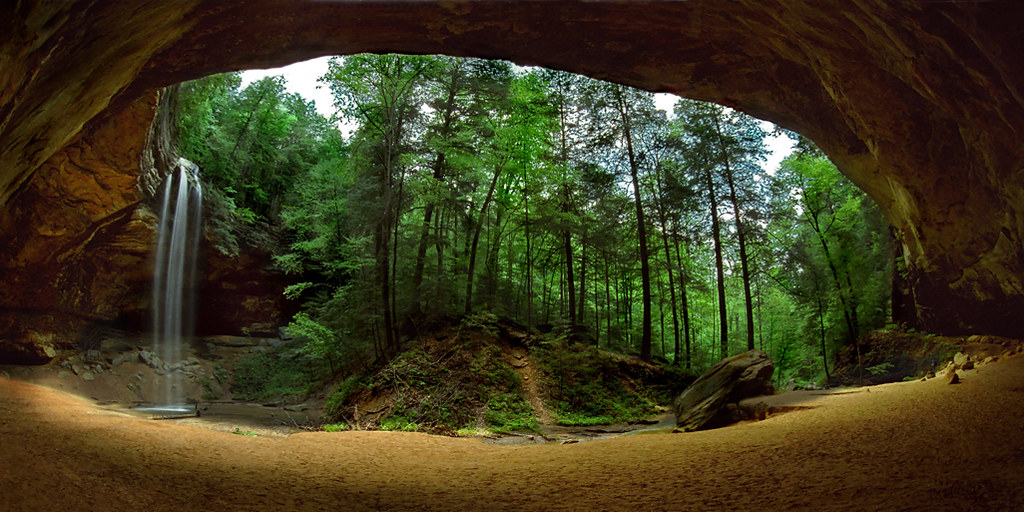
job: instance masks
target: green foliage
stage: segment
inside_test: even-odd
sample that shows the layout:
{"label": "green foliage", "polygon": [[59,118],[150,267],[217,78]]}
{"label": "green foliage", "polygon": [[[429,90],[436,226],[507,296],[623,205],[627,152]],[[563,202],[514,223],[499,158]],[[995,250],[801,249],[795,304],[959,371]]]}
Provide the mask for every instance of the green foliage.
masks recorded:
{"label": "green foliage", "polygon": [[883,362],[883,363],[865,368],[866,371],[872,375],[880,375],[886,373],[894,367],[894,364],[890,362]]}
{"label": "green foliage", "polygon": [[519,392],[500,392],[492,395],[487,402],[487,408],[484,419],[495,432],[505,433],[514,432],[531,432],[536,431],[538,425],[531,406]]}
{"label": "green foliage", "polygon": [[[372,386],[406,390],[408,422],[426,429],[465,428],[471,407],[486,408],[493,392],[512,393],[515,374],[486,355],[467,362],[488,392],[467,392],[472,383],[450,382],[444,370],[451,361],[425,347],[407,353],[403,339],[456,321],[461,341],[502,334],[496,318],[511,319],[525,331],[548,325],[565,325],[565,336],[624,353],[644,352],[698,371],[746,347],[749,332],[777,361],[779,383],[823,381],[838,356],[860,334],[884,322],[893,261],[887,227],[876,206],[806,139],[780,169],[762,169],[765,133],[760,121],[720,106],[681,100],[669,116],[658,110],[650,93],[547,70],[516,70],[509,63],[433,56],[361,55],[333,59],[321,81],[333,94],[338,117],[357,125],[348,141],[306,101],[285,91],[283,79],[274,76],[242,87],[237,73],[182,84],[179,122],[183,155],[199,163],[209,186],[212,212],[207,224],[223,254],[237,254],[253,231],[269,232],[267,219],[284,225],[288,249],[274,263],[294,280],[284,294],[302,306],[291,327],[304,343],[303,359],[340,374],[358,369],[368,374],[390,359],[394,375],[374,375]],[[547,348],[548,365],[566,372],[552,385],[555,414],[570,424],[643,417],[660,395],[628,400],[630,394],[601,373],[614,370],[599,358],[578,357],[574,347]],[[708,242],[716,221],[721,240],[718,254]],[[738,314],[751,307],[753,328]],[[337,415],[350,393],[335,399]],[[711,212],[710,193],[717,195],[718,210]]]}
{"label": "green foliage", "polygon": [[547,377],[546,387],[549,397],[548,405],[552,409],[557,423],[565,425],[587,425],[618,422],[634,422],[649,418],[658,412],[657,403],[646,387],[641,388],[634,383],[629,390],[623,382],[631,380],[623,374],[613,360],[602,356],[595,348],[569,344],[557,338],[534,351],[535,358]]}
{"label": "green foliage", "polygon": [[227,384],[230,374],[227,369],[219,364],[215,364],[213,368],[213,372],[215,380],[218,384],[223,385]]}
{"label": "green foliage", "polygon": [[238,73],[207,77],[180,85],[178,121],[179,135],[178,144],[182,155],[199,165],[205,179],[232,201],[232,211],[242,223],[253,224],[258,220],[273,218],[278,214],[281,200],[297,175],[310,168],[339,146],[340,137],[327,120],[317,114],[312,105],[297,95],[285,92],[283,77],[268,77],[239,90],[241,81]]}
{"label": "green foliage", "polygon": [[364,378],[360,375],[352,375],[344,380],[337,389],[327,400],[324,407],[324,413],[330,417],[336,417],[341,413],[344,406],[349,397],[364,383]]}
{"label": "green foliage", "polygon": [[460,326],[460,330],[476,331],[491,337],[498,336],[497,327],[498,318],[492,313],[486,310],[485,312],[479,312],[463,317]]}
{"label": "green foliage", "polygon": [[335,361],[340,355],[340,343],[338,337],[327,327],[313,320],[305,312],[299,312],[294,316],[293,321],[289,323],[288,330],[294,336],[307,340],[300,350],[304,353],[309,354],[325,359],[329,364],[333,373],[335,369]]}
{"label": "green foliage", "polygon": [[303,399],[318,388],[327,371],[322,362],[287,346],[282,346],[271,351],[258,352],[238,362],[234,370],[230,389],[235,399],[262,402],[284,400]]}
{"label": "green foliage", "polygon": [[204,400],[216,400],[222,397],[222,393],[221,392],[214,390],[212,381],[208,378],[204,378],[201,382],[202,392],[201,398]]}
{"label": "green foliage", "polygon": [[236,427],[232,433],[238,435],[240,435],[250,437],[258,437],[258,434],[251,430],[246,430],[244,431],[239,428]]}

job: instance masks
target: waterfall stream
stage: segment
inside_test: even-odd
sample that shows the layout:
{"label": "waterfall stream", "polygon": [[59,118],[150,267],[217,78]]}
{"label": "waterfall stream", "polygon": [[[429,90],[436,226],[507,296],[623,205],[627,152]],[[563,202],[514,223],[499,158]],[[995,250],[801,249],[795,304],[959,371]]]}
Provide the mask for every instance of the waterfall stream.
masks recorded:
{"label": "waterfall stream", "polygon": [[162,203],[158,224],[157,247],[152,296],[153,332],[153,352],[161,358],[164,377],[157,380],[154,402],[161,407],[179,406],[186,408],[182,387],[181,362],[183,358],[182,339],[191,335],[194,327],[195,298],[202,205],[202,191],[198,176],[198,166],[181,158],[177,171],[166,178],[162,189]]}

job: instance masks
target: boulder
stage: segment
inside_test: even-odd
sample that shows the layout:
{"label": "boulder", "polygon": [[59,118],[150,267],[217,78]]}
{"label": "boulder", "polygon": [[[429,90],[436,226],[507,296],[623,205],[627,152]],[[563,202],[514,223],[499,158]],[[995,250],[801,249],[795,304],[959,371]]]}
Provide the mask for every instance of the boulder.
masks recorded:
{"label": "boulder", "polygon": [[717,426],[721,423],[728,421],[728,405],[736,403],[745,398],[774,393],[771,378],[774,369],[772,361],[764,351],[752,350],[723,360],[702,375],[675,400],[674,409],[677,415],[677,430],[690,431]]}
{"label": "boulder", "polygon": [[953,363],[961,367],[969,360],[969,356],[963,352],[959,352],[954,355],[953,359]]}

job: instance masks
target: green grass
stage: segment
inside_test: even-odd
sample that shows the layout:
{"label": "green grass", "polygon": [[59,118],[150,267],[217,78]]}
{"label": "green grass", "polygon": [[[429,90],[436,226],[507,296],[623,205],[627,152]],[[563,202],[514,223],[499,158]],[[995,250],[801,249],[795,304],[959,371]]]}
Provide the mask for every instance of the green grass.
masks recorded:
{"label": "green grass", "polygon": [[614,423],[616,419],[611,416],[592,416],[582,412],[557,412],[553,413],[553,419],[556,424],[563,426],[588,426],[609,424]]}
{"label": "green grass", "polygon": [[326,424],[322,425],[322,429],[327,432],[340,432],[349,430],[350,428],[348,424],[338,423],[333,424]]}
{"label": "green grass", "polygon": [[246,436],[251,437],[258,437],[258,434],[251,430],[246,430],[244,431],[239,428],[236,427],[234,431],[232,433],[234,434]]}
{"label": "green grass", "polygon": [[423,425],[412,420],[407,417],[399,415],[395,415],[381,421],[379,424],[379,430],[386,431],[415,432],[425,430]]}

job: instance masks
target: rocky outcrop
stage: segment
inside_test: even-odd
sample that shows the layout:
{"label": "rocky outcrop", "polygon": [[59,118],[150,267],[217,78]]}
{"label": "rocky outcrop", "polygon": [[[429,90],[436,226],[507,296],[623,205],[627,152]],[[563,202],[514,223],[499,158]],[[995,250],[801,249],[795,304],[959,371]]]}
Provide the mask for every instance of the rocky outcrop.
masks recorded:
{"label": "rocky outcrop", "polygon": [[284,288],[290,283],[284,274],[275,268],[272,261],[273,249],[278,244],[271,236],[261,235],[252,227],[239,227],[238,252],[224,253],[208,229],[204,251],[204,280],[200,294],[196,330],[197,334],[228,334],[260,336],[277,336],[279,326],[287,324],[294,312],[295,305],[284,299]]}
{"label": "rocky outcrop", "polygon": [[27,1],[0,6],[0,18],[9,21],[0,42],[0,203],[6,203],[46,161],[78,139],[82,128],[112,117],[153,90],[202,75],[248,67],[268,67],[322,55],[375,50],[499,57],[573,71],[626,84],[719,102],[808,135],[858,184],[878,202],[898,235],[918,323],[926,329],[943,332],[977,331],[1024,337],[1024,323],[1015,321],[1024,310],[1024,154],[1020,147],[1024,117],[1024,68],[1017,62],[1024,49],[1017,24],[1024,18],[1024,2],[895,2],[884,0],[831,0],[818,3],[696,0],[683,1],[323,2],[190,0],[168,3]]}
{"label": "rocky outcrop", "polygon": [[[149,206],[163,177],[178,159],[173,146],[173,93],[160,98],[154,93],[142,98],[110,118],[90,124],[76,142],[50,157],[0,210],[0,284],[0,363],[38,364],[48,362],[60,349],[73,348],[91,326],[101,324],[136,330],[148,330],[156,215]],[[217,234],[208,234],[207,255],[211,272],[203,287],[206,299],[199,305],[201,326],[209,333],[275,332],[289,310],[283,300],[284,277],[272,268],[269,248],[252,243],[244,244],[235,254],[225,255],[215,250]]]}
{"label": "rocky outcrop", "polygon": [[737,403],[746,398],[774,393],[771,378],[774,368],[772,362],[765,352],[758,350],[753,350],[724,359],[703,374],[680,395],[673,404],[677,419],[677,430],[686,432],[722,425],[730,420],[728,405]]}
{"label": "rocky outcrop", "polygon": [[0,280],[4,287],[0,299],[0,362],[37,363],[48,361],[56,350],[74,344],[78,335],[89,323],[117,321],[129,304],[137,304],[151,277],[147,266],[152,250],[155,215],[142,205],[146,195],[138,185],[140,173],[139,158],[157,107],[156,94],[138,101],[119,114],[84,131],[79,140],[50,158],[0,212],[0,247],[5,248],[0,263]]}

